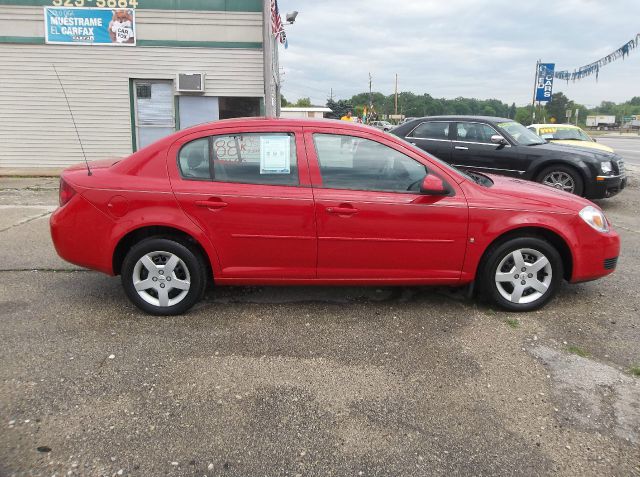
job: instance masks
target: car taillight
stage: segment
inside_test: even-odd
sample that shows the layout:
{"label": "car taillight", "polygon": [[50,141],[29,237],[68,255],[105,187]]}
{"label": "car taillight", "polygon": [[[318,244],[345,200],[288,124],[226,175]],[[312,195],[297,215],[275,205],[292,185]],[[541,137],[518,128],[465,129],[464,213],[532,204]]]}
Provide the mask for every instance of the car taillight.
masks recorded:
{"label": "car taillight", "polygon": [[60,207],[64,206],[77,192],[62,178],[60,179],[59,196],[59,203]]}

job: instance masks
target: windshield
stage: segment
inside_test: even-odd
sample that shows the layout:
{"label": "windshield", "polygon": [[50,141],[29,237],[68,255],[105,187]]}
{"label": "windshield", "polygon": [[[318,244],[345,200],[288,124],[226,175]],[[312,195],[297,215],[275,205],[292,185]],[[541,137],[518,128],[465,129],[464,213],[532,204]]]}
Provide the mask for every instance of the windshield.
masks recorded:
{"label": "windshield", "polygon": [[500,130],[507,133],[515,140],[517,144],[527,146],[540,144],[544,144],[546,142],[537,135],[519,123],[514,122],[497,123],[497,125]]}
{"label": "windshield", "polygon": [[570,140],[587,141],[591,142],[593,140],[579,128],[561,127],[563,126],[553,127],[543,127],[539,128],[539,134],[543,139],[554,140]]}

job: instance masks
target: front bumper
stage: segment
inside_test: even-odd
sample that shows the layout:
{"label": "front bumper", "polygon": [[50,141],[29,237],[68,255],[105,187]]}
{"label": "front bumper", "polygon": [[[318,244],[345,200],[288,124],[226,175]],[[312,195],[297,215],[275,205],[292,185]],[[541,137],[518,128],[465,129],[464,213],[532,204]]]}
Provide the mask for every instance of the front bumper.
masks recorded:
{"label": "front bumper", "polygon": [[626,187],[627,181],[626,173],[615,176],[597,176],[596,181],[592,184],[590,192],[587,194],[587,198],[592,199],[599,199],[612,197],[622,191]]}
{"label": "front bumper", "polygon": [[613,273],[616,267],[620,251],[620,236],[612,229],[606,234],[599,233],[590,229],[580,233],[579,244],[575,251],[572,276],[570,282],[574,283],[594,280]]}

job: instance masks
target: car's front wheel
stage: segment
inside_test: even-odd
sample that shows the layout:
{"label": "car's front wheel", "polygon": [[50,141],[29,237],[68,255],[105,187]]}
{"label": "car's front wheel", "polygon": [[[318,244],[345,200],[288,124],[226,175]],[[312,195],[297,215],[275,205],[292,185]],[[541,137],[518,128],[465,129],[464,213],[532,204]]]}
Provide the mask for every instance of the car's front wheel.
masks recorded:
{"label": "car's front wheel", "polygon": [[124,289],[129,299],[139,308],[148,313],[156,315],[174,315],[184,313],[202,298],[206,284],[206,267],[198,253],[184,245],[171,239],[152,237],[138,243],[130,249],[123,262],[121,278]]}
{"label": "car's front wheel", "polygon": [[493,247],[488,251],[479,275],[480,283],[486,297],[492,302],[502,308],[512,311],[529,311],[537,309],[546,304],[556,293],[562,281],[563,275],[563,263],[558,251],[546,241],[539,238],[532,237],[528,238],[521,237],[512,239]]}
{"label": "car's front wheel", "polygon": [[536,181],[543,184],[581,196],[583,194],[584,186],[583,180],[578,171],[570,167],[559,165],[555,165],[546,168],[538,174]]}

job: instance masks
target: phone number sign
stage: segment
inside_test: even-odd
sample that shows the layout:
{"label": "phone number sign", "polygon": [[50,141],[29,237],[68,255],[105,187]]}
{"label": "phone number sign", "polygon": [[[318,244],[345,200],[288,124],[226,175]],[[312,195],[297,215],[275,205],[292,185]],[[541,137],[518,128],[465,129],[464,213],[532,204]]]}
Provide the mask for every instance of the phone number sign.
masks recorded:
{"label": "phone number sign", "polygon": [[120,9],[104,8],[86,8],[44,7],[45,23],[45,40],[47,44],[115,45],[120,46],[136,46],[135,10],[124,8]]}

